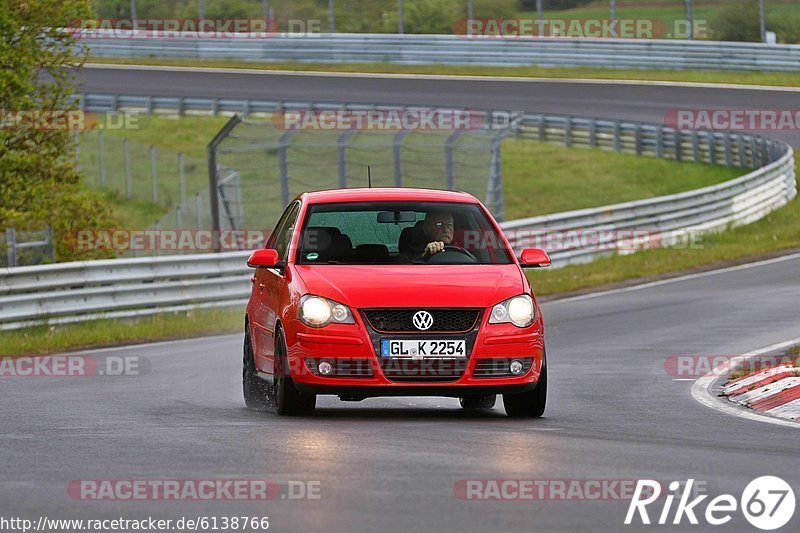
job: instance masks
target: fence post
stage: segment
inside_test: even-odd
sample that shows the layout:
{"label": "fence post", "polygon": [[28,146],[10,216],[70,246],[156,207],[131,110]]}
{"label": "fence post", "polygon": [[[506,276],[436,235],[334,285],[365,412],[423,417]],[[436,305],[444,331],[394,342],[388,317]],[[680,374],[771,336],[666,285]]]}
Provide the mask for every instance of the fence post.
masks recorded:
{"label": "fence post", "polygon": [[[338,136],[337,143],[337,156],[338,170],[339,188],[346,188],[347,184],[346,157],[346,149],[350,138],[355,134],[355,130],[350,130]],[[288,202],[288,194],[287,196],[287,204]]]}
{"label": "fence post", "polygon": [[105,146],[103,132],[98,130],[99,156],[100,185],[100,186],[105,188],[106,182],[106,176],[105,153]]}
{"label": "fence post", "polygon": [[545,141],[546,139],[546,122],[545,115],[540,115],[540,119],[538,131],[538,135],[539,141]]}
{"label": "fence post", "polygon": [[126,190],[126,196],[128,200],[132,199],[132,195],[133,193],[130,157],[129,150],[129,143],[128,139],[123,139],[124,160],[125,164]]}
{"label": "fence post", "polygon": [[403,130],[396,134],[393,139],[393,158],[395,182],[395,187],[403,187],[403,182],[402,149],[403,138],[411,132],[408,130]]}
{"label": "fence post", "polygon": [[281,188],[282,209],[289,204],[289,181],[288,162],[287,151],[289,142],[296,132],[294,131],[290,131],[283,134],[279,139],[279,161]]}
{"label": "fence post", "polygon": [[589,122],[589,147],[593,148],[597,146],[596,135],[596,119],[590,117]]}
{"label": "fence post", "polygon": [[195,196],[196,221],[196,229],[202,229],[201,210],[201,200],[200,195],[198,192]]}
{"label": "fence post", "polygon": [[692,141],[693,159],[695,163],[699,163],[701,159],[700,153],[699,142],[699,137],[698,133],[695,129],[692,133]]}
{"label": "fence post", "polygon": [[717,165],[716,141],[715,134],[709,131],[706,136],[709,152],[709,161],[711,165]]}
{"label": "fence post", "polygon": [[8,268],[17,267],[16,242],[16,236],[14,228],[7,228],[6,231],[7,260]]}
{"label": "fence post", "polygon": [[186,199],[185,197],[186,193],[185,178],[185,162],[184,155],[182,152],[178,152],[179,174],[179,205],[183,205]]}
{"label": "fence post", "polygon": [[454,167],[453,154],[453,146],[463,133],[464,132],[459,130],[451,134],[446,141],[445,146],[445,157],[446,179],[446,190],[454,191],[455,185]]}
{"label": "fence post", "polygon": [[158,184],[156,162],[156,149],[154,145],[151,145],[149,149],[150,156],[151,170],[152,201],[155,203],[158,203]]}
{"label": "fence post", "polygon": [[213,251],[217,252],[221,251],[220,233],[219,198],[216,152],[219,145],[242,120],[238,115],[234,115],[213,138],[207,146],[208,173],[209,179],[209,194],[210,210],[212,226],[211,229],[214,235]]}
{"label": "fence post", "polygon": [[642,130],[640,124],[636,124],[634,131],[634,150],[636,155],[640,157],[642,150],[642,146],[641,134]]}
{"label": "fence post", "polygon": [[621,146],[620,137],[621,133],[620,131],[621,127],[619,121],[615,121],[613,129],[613,148],[614,152],[620,152]]}
{"label": "fence post", "polygon": [[564,141],[564,147],[572,147],[572,117],[568,116],[565,120]]}

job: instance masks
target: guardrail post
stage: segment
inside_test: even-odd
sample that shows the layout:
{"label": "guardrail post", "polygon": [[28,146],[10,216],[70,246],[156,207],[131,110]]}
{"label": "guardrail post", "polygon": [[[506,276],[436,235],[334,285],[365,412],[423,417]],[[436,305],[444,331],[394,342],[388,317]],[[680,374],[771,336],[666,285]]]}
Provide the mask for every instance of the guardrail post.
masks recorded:
{"label": "guardrail post", "polygon": [[621,126],[619,121],[615,121],[613,128],[613,152],[621,152],[621,143],[620,139],[621,133]]}
{"label": "guardrail post", "polygon": [[641,125],[636,124],[634,130],[634,149],[636,156],[640,156],[642,152],[641,143],[642,145],[641,136]]}
{"label": "guardrail post", "polygon": [[572,116],[565,117],[564,143],[564,147],[572,147]]}
{"label": "guardrail post", "polygon": [[98,131],[99,166],[100,178],[100,186],[105,188],[106,184],[106,174],[105,153],[105,149],[104,136],[102,131]]}
{"label": "guardrail post", "polygon": [[737,149],[739,161],[739,168],[746,168],[746,158],[745,149],[743,135],[739,132],[736,136],[737,140]]}
{"label": "guardrail post", "polygon": [[660,159],[664,157],[664,146],[663,144],[664,130],[663,126],[658,126],[656,129],[656,157]]}
{"label": "guardrail post", "polygon": [[725,142],[725,163],[727,167],[732,167],[733,165],[732,145],[731,136],[728,132],[724,134]]}
{"label": "guardrail post", "polygon": [[709,154],[709,161],[711,165],[717,165],[717,151],[716,138],[714,132],[706,132],[706,137],[708,146]]}
{"label": "guardrail post", "polygon": [[692,131],[692,140],[693,158],[695,163],[699,163],[701,160],[699,142],[699,136],[697,131]]}
{"label": "guardrail post", "polygon": [[540,115],[539,118],[539,122],[538,133],[539,141],[545,141],[546,139],[546,124],[545,115]]}
{"label": "guardrail post", "polygon": [[755,136],[751,135],[749,136],[750,158],[750,168],[756,168],[757,165],[756,160],[756,143]]}
{"label": "guardrail post", "polygon": [[153,203],[158,203],[158,183],[157,174],[156,153],[156,149],[154,145],[151,145],[149,149],[150,156],[151,170],[151,177],[152,199]]}
{"label": "guardrail post", "polygon": [[55,253],[52,228],[48,225],[45,230],[46,253],[49,255],[51,260],[55,263]]}
{"label": "guardrail post", "polygon": [[402,153],[402,145],[404,138],[411,132],[408,130],[403,130],[396,134],[393,139],[393,160],[395,184],[396,187],[403,187],[403,176]]}
{"label": "guardrail post", "polygon": [[128,200],[132,199],[133,191],[132,183],[131,166],[129,150],[129,143],[128,139],[123,139],[123,147],[125,168],[126,190],[126,196]]}
{"label": "guardrail post", "polygon": [[590,117],[589,122],[589,147],[593,148],[597,146],[596,135],[596,119]]}
{"label": "guardrail post", "polygon": [[682,161],[682,143],[683,137],[681,131],[676,129],[674,132],[674,143],[675,157],[676,161]]}
{"label": "guardrail post", "polygon": [[7,261],[9,269],[17,266],[16,241],[16,234],[14,228],[6,228]]}

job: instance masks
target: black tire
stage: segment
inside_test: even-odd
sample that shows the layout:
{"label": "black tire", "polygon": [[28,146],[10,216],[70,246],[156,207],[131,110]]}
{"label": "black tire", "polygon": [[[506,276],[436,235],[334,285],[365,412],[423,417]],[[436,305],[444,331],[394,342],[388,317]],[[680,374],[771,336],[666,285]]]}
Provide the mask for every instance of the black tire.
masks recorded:
{"label": "black tire", "polygon": [[459,400],[462,408],[469,410],[486,409],[492,409],[496,403],[496,394],[484,396],[476,396],[460,397]]}
{"label": "black tire", "polygon": [[243,351],[243,393],[245,404],[249,409],[263,410],[268,406],[267,385],[256,373],[252,344],[249,331],[249,326],[246,326],[245,331]]}
{"label": "black tire", "polygon": [[273,387],[274,403],[277,413],[282,416],[300,416],[312,414],[315,409],[316,395],[299,392],[295,387],[289,373],[286,356],[286,347],[282,332],[280,328],[276,334],[275,351],[275,363]]}
{"label": "black tire", "polygon": [[503,394],[503,400],[504,408],[507,416],[514,418],[536,418],[541,417],[544,413],[546,405],[547,391],[547,367],[546,356],[543,360],[543,366],[538,383],[534,389],[523,393],[513,394]]}

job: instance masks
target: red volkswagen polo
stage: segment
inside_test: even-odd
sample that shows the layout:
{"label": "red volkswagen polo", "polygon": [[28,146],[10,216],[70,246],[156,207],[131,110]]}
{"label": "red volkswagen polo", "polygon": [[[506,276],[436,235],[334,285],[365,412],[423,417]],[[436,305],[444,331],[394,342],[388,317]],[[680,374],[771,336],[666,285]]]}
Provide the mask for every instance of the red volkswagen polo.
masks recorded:
{"label": "red volkswagen polo", "polygon": [[538,417],[544,414],[547,390],[547,367],[542,316],[522,267],[547,267],[551,261],[542,249],[526,249],[518,261],[496,221],[479,201],[467,193],[402,188],[384,189],[342,189],[301,194],[286,209],[263,249],[254,251],[247,262],[255,271],[252,291],[246,313],[243,365],[243,389],[246,406],[256,409],[273,405],[280,415],[311,414],[319,394],[337,395],[341,400],[356,401],[375,396],[457,396],[465,409],[492,408],[497,394],[502,394],[506,413],[513,417]]}

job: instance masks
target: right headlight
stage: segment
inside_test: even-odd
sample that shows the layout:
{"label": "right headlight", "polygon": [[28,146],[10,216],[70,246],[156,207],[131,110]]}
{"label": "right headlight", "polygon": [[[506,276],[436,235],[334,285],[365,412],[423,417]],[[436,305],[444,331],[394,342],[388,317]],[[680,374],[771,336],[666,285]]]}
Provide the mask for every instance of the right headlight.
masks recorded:
{"label": "right headlight", "polygon": [[489,323],[511,323],[520,328],[526,327],[531,325],[535,318],[535,308],[532,298],[526,294],[513,297],[498,304],[493,307],[490,316]]}
{"label": "right headlight", "polygon": [[323,327],[330,323],[343,323],[354,324],[354,319],[352,313],[348,307],[340,303],[319,296],[311,295],[305,295],[300,299],[299,314],[300,320],[311,327]]}

